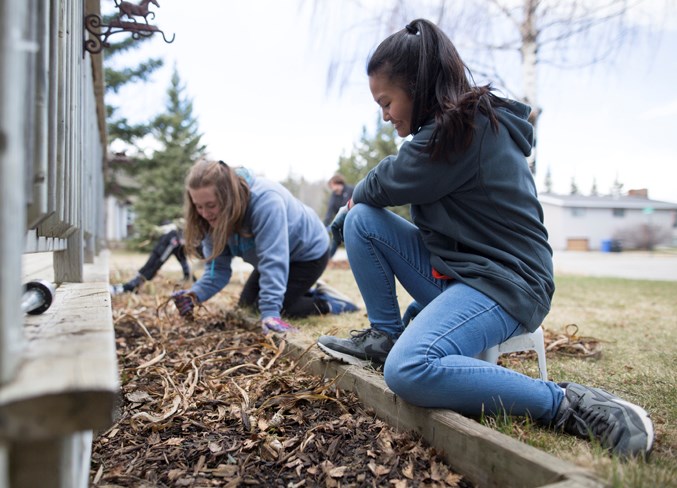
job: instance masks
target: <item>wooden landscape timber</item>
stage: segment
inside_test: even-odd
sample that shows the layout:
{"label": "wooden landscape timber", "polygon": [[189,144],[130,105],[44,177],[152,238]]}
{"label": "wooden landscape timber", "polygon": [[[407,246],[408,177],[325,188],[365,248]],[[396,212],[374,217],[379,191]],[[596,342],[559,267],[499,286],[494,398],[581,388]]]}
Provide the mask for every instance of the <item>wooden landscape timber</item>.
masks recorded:
{"label": "wooden landscape timber", "polygon": [[287,338],[289,354],[296,356],[301,364],[310,372],[324,377],[337,378],[336,385],[357,394],[361,401],[392,426],[399,430],[412,430],[418,432],[429,444],[437,449],[451,468],[465,476],[477,486],[490,487],[572,487],[600,487],[605,486],[593,473],[521,442],[452,411],[422,408],[411,405],[399,399],[386,385],[381,374],[326,358],[315,346],[301,343],[292,336]]}

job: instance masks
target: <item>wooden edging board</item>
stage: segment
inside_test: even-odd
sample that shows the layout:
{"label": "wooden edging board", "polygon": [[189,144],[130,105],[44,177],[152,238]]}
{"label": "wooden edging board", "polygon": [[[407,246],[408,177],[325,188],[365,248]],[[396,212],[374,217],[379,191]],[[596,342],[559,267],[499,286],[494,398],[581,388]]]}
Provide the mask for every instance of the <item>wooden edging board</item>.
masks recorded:
{"label": "wooden edging board", "polygon": [[449,410],[429,409],[413,406],[399,399],[386,385],[381,374],[327,358],[314,344],[305,343],[293,336],[287,336],[287,353],[310,373],[322,377],[335,379],[338,387],[354,392],[365,406],[373,409],[377,415],[396,429],[418,432],[431,446],[438,450],[450,467],[467,478],[474,484],[481,487],[550,488],[599,488],[606,486],[591,471],[560,459]]}

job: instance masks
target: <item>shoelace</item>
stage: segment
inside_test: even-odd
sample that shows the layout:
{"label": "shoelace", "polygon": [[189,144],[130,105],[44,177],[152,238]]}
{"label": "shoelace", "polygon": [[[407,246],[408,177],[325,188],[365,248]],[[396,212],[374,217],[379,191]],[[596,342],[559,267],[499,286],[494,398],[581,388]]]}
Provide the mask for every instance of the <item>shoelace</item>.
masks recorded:
{"label": "shoelace", "polygon": [[562,417],[554,426],[558,429],[563,429],[572,417],[576,424],[577,429],[581,435],[586,435],[590,433],[604,443],[609,437],[610,432],[613,430],[613,425],[608,423],[608,416],[597,410],[589,410],[581,414],[577,412],[579,405],[583,399],[583,395],[574,402],[570,403],[567,409],[564,413]]}
{"label": "shoelace", "polygon": [[353,341],[362,342],[366,340],[367,336],[371,334],[372,330],[373,329],[364,329],[362,330],[352,330],[351,333],[351,338]]}

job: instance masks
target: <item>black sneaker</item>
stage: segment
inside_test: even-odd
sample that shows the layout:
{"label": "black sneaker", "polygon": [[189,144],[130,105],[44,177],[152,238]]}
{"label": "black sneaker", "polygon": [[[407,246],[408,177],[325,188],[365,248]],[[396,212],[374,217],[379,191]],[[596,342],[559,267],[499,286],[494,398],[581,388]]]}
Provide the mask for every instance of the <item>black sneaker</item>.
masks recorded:
{"label": "black sneaker", "polygon": [[392,348],[395,341],[390,335],[371,328],[360,331],[351,331],[351,338],[345,339],[332,336],[323,335],[318,340],[318,345],[324,352],[333,357],[347,363],[359,366],[367,366],[373,363],[380,365],[384,363],[389,352]]}
{"label": "black sneaker", "polygon": [[588,387],[573,383],[561,383],[560,387],[565,388],[565,395],[554,422],[555,428],[586,439],[597,439],[603,447],[620,457],[647,456],[653,446],[654,434],[653,426],[648,414],[643,408],[621,399],[601,389]]}
{"label": "black sneaker", "polygon": [[133,293],[137,292],[140,287],[145,280],[141,275],[137,274],[134,278],[130,280],[123,285],[123,291],[129,293]]}

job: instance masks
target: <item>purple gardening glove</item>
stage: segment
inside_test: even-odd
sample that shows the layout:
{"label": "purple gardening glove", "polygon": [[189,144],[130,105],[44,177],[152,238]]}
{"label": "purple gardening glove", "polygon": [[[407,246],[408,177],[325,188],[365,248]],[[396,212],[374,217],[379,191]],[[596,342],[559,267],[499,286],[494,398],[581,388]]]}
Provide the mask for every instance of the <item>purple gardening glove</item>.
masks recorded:
{"label": "purple gardening glove", "polygon": [[172,293],[171,297],[180,315],[185,318],[189,319],[193,319],[193,311],[194,307],[197,302],[197,298],[196,295],[188,290],[180,290]]}
{"label": "purple gardening glove", "polygon": [[261,320],[261,325],[263,334],[266,335],[272,332],[276,333],[297,332],[299,330],[277,317],[269,317]]}

